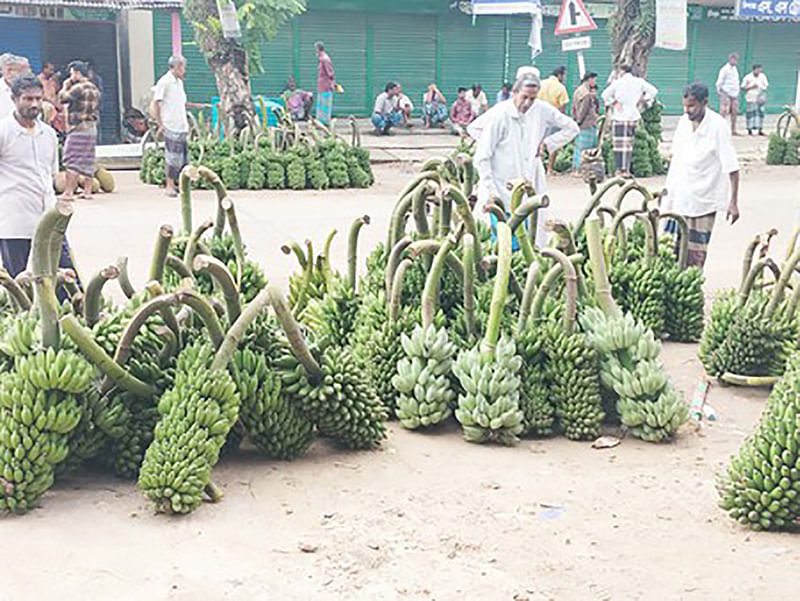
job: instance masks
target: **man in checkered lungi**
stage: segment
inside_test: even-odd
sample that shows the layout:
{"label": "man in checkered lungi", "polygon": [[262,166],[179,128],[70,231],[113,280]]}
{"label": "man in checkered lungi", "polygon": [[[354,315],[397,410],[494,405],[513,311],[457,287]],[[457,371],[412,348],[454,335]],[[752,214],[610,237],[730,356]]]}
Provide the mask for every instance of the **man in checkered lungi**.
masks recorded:
{"label": "man in checkered lungi", "polygon": [[612,138],[617,174],[624,177],[630,177],[633,148],[636,125],[641,116],[639,110],[640,105],[652,102],[659,90],[642,78],[634,76],[630,65],[623,65],[619,68],[622,75],[617,79],[603,92],[602,97],[606,107],[611,107],[612,113]]}
{"label": "man in checkered lungi", "polygon": [[[662,209],[682,215],[688,224],[689,265],[703,268],[717,212],[725,210],[731,225],[739,219],[738,199],[739,177],[739,165],[731,140],[731,133],[724,117],[708,108],[708,87],[702,83],[696,83],[685,88],[683,102],[685,112],[678,123],[672,143],[672,157],[666,183],[667,194],[664,199]],[[674,220],[666,226],[668,231],[680,233]]]}

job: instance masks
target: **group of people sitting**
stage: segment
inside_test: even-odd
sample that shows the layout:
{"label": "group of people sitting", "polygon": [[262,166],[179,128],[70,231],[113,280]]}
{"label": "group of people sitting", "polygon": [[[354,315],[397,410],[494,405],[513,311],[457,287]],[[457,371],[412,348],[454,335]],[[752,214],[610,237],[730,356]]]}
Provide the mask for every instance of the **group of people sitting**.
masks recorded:
{"label": "group of people sitting", "polygon": [[[451,132],[455,135],[466,135],[466,127],[489,108],[487,97],[480,84],[475,84],[470,88],[460,87],[455,101],[450,106],[445,96],[435,84],[431,84],[423,95],[422,102],[422,115],[423,123],[426,128],[445,128],[449,119],[451,126]],[[409,97],[403,93],[401,84],[394,82],[389,82],[382,93],[377,96],[371,120],[377,135],[388,135],[393,127],[404,125],[412,128],[411,118],[414,106]],[[505,83],[497,95],[497,103],[510,98],[511,86]]]}

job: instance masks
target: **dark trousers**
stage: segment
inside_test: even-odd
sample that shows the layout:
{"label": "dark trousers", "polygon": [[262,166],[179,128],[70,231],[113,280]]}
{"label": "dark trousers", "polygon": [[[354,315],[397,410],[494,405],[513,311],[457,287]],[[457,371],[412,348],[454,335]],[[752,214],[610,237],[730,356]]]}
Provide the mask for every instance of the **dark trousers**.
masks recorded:
{"label": "dark trousers", "polygon": [[[13,278],[26,269],[31,248],[32,239],[0,239],[0,253],[4,267]],[[74,269],[69,250],[68,242],[65,237],[62,244],[61,255],[59,261],[59,267]],[[61,303],[69,297],[63,287],[59,287],[57,291],[57,297]]]}

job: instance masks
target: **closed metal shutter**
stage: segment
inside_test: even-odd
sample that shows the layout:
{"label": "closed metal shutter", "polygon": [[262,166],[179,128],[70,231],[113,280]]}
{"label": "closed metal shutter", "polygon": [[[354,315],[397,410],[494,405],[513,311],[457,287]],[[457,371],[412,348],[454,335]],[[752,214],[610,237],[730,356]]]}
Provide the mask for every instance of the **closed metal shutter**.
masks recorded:
{"label": "closed metal shutter", "polygon": [[[182,19],[182,37],[183,41],[182,52],[187,61],[187,69],[184,85],[188,101],[194,103],[210,103],[213,97],[218,95],[215,79],[198,47],[194,41],[194,32],[192,27]],[[168,12],[160,11],[153,14],[154,57],[154,73],[155,80],[152,85],[168,70],[168,61],[172,53],[171,30],[171,18]]]}
{"label": "closed metal shutter", "polygon": [[682,102],[682,94],[685,87],[689,82],[689,76],[690,54],[688,50],[678,51],[655,48],[649,58],[647,80],[659,89],[658,100],[664,105],[666,113],[679,114],[683,111]]}
{"label": "closed metal shutter", "polygon": [[34,71],[38,73],[41,69],[41,62],[42,34],[41,21],[30,19],[0,17],[0,54],[8,52],[28,58]]}
{"label": "closed metal shutter", "polygon": [[337,82],[344,87],[344,93],[335,94],[334,113],[339,116],[351,113],[363,114],[365,101],[367,95],[366,70],[366,15],[362,13],[348,12],[316,11],[305,13],[298,18],[299,38],[299,77],[297,85],[315,92],[318,72],[318,59],[313,46],[315,41],[322,41],[333,62]]}
{"label": "closed metal shutter", "polygon": [[503,82],[505,35],[505,19],[501,17],[484,17],[478,18],[474,27],[469,16],[453,12],[440,18],[440,33],[441,79],[442,91],[450,101],[455,98],[458,87],[468,87],[476,83],[481,84],[491,105],[497,91]]}
{"label": "closed metal shutter", "polygon": [[739,70],[742,77],[752,70],[752,63],[762,64],[770,85],[767,91],[767,111],[772,113],[781,112],[784,105],[793,104],[795,99],[795,89],[797,81],[797,70],[800,63],[800,24],[782,23],[753,23],[752,55],[747,65],[740,62]]}
{"label": "closed metal shutter", "polygon": [[65,72],[67,64],[73,60],[81,60],[91,62],[102,81],[102,94],[99,133],[99,142],[105,144],[114,143],[119,140],[120,112],[119,107],[116,24],[105,22],[76,22],[46,21],[44,25],[44,41],[43,56]]}
{"label": "closed metal shutter", "polygon": [[[284,89],[289,77],[293,75],[292,40],[292,31],[290,25],[286,25],[279,30],[272,42],[259,44],[261,62],[264,72],[258,73],[251,67],[251,86],[253,94],[269,97],[276,96]],[[297,86],[305,89],[314,90],[308,83],[297,82]]]}
{"label": "closed metal shutter", "polygon": [[[373,97],[384,90],[386,82],[394,80],[401,84],[404,92],[411,100],[418,112],[421,108],[422,96],[428,86],[436,81],[436,17],[396,14],[389,17],[374,14],[369,17],[373,32]],[[454,100],[454,94],[442,90],[450,103]]]}
{"label": "closed metal shutter", "polygon": [[[719,110],[719,101],[715,90],[715,86],[719,71],[726,61],[731,52],[738,52],[740,56],[744,58],[747,45],[747,23],[731,21],[711,20],[698,21],[698,29],[697,42],[694,48],[694,62],[693,81],[700,81],[708,85],[710,92],[710,103],[715,110]],[[740,76],[744,76],[743,65],[739,65]]]}

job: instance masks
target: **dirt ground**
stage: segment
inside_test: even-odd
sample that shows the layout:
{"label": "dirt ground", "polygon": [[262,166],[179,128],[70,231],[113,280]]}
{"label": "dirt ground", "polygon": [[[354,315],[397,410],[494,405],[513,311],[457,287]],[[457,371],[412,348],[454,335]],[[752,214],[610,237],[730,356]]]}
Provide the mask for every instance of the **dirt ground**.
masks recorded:
{"label": "dirt ground", "polygon": [[[89,600],[200,599],[500,601],[581,600],[796,600],[800,557],[799,535],[752,533],[733,522],[716,507],[715,477],[758,419],[767,393],[713,386],[708,399],[719,419],[684,429],[675,443],[655,446],[626,438],[617,448],[601,450],[562,439],[524,441],[513,449],[463,443],[455,425],[420,434],[391,425],[387,442],[376,452],[347,453],[317,442],[308,455],[291,463],[268,461],[249,451],[222,461],[213,476],[226,493],[222,503],[204,505],[188,517],[155,516],[132,484],[101,474],[82,474],[59,482],[43,499],[42,507],[25,516],[1,519],[0,601],[27,601],[53,598]],[[343,233],[356,215],[369,214],[373,223],[363,230],[362,249],[384,238],[393,198],[413,170],[409,164],[378,166],[378,184],[369,191],[234,194],[246,242],[273,281],[284,282],[295,264],[278,249],[286,240],[310,237],[319,245],[332,227]],[[135,285],[144,283],[151,246],[160,223],[179,225],[178,203],[158,189],[141,186],[133,173],[117,174],[119,192],[80,203],[68,233],[85,275],[124,255],[130,255]],[[753,234],[776,225],[781,231],[777,246],[783,245],[798,217],[800,170],[793,168],[744,168],[739,225],[716,227],[707,266],[707,294],[738,281],[742,250]],[[677,386],[689,395],[703,374],[694,345],[665,344],[663,359]],[[569,219],[579,212],[586,197],[584,186],[571,177],[550,180],[555,215]],[[208,192],[196,194],[195,220],[212,216],[213,197]],[[343,267],[344,236],[340,233],[334,259]]]}

